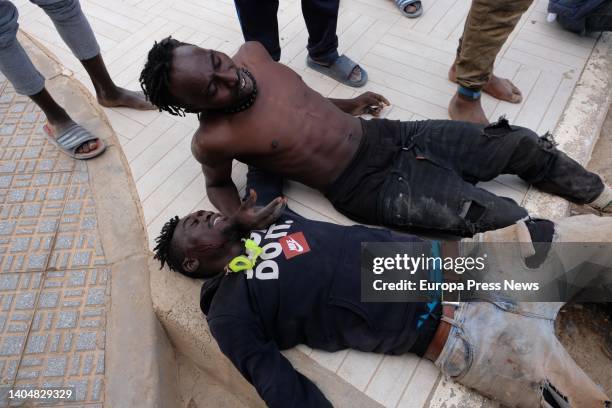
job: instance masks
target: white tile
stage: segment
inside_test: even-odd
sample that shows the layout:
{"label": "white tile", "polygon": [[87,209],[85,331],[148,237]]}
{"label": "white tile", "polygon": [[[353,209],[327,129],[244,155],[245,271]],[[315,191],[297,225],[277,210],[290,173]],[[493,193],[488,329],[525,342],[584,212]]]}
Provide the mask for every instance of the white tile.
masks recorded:
{"label": "white tile", "polygon": [[441,375],[439,369],[431,362],[425,359],[421,359],[414,375],[410,382],[405,389],[402,397],[396,408],[405,408],[424,407],[430,394],[437,383]]}
{"label": "white tile", "polygon": [[188,168],[192,170],[187,173],[190,181],[196,173],[201,172],[201,167],[192,156],[190,147],[191,143],[191,138],[183,138],[180,143],[175,146],[169,151],[142,176],[137,180],[136,185],[141,201],[146,202],[150,195],[154,191],[162,184],[169,180],[180,184],[180,179],[185,177],[177,177],[176,170],[186,164],[191,164]]}
{"label": "white tile", "polygon": [[[136,157],[144,151],[163,134],[177,123],[169,117],[171,116],[166,114],[160,114],[150,124],[145,127],[137,134],[133,138],[124,148],[124,153],[128,161],[132,161]],[[117,115],[121,115],[118,112]]]}
{"label": "white tile", "polygon": [[549,106],[553,100],[555,93],[561,82],[563,76],[551,73],[540,75],[533,88],[528,99],[523,103],[523,107],[514,121],[518,125],[532,129],[536,129],[540,123]]}
{"label": "white tile", "polygon": [[498,196],[503,197],[507,197],[513,199],[516,203],[520,205],[524,199],[526,192],[520,192],[513,188],[509,187],[494,180],[491,181],[478,183],[477,186],[486,190]]}
{"label": "white tile", "polygon": [[[416,32],[426,33],[430,33],[442,18],[455,6],[455,0],[438,0],[432,3],[426,2],[422,3],[425,11],[421,17],[417,19],[417,23],[413,27]],[[430,7],[426,9],[427,5]]]}
{"label": "white tile", "polygon": [[[162,211],[167,206],[176,198],[181,195],[185,188],[195,180],[199,179],[202,174],[201,168],[193,158],[189,157],[171,174],[164,180],[154,185],[154,189],[142,203],[143,212],[146,222],[155,219]],[[139,194],[142,198],[141,190],[139,188]]]}
{"label": "white tile", "polygon": [[559,85],[546,112],[543,116],[536,132],[541,135],[548,131],[552,132],[554,131],[561,116],[573,91],[577,81],[576,79],[570,79],[564,78]]}
{"label": "white tile", "polygon": [[320,350],[314,349],[309,357],[325,368],[333,372],[336,372],[344,360],[349,350],[343,350],[335,352],[327,352]]}
{"label": "white tile", "polygon": [[164,137],[161,137],[147,147],[142,153],[132,160],[130,161],[130,165],[133,177],[136,182],[143,176],[171,150],[176,145],[188,138],[190,139],[192,130],[180,124],[175,124],[168,132],[164,133]]}
{"label": "white tile", "polygon": [[408,354],[409,355],[396,356],[386,355],[378,368],[366,390],[366,394],[386,407],[394,407],[398,402],[406,385],[410,380],[420,360],[416,355]]}
{"label": "white tile", "polygon": [[356,350],[350,350],[338,371],[338,375],[355,387],[361,391],[364,391],[383,359],[383,355],[372,353],[367,353]]}
{"label": "white tile", "polygon": [[109,120],[114,130],[120,133],[124,136],[130,139],[134,138],[144,127],[141,123],[135,121],[121,114],[116,112],[112,109],[108,108],[102,108],[105,114]]}

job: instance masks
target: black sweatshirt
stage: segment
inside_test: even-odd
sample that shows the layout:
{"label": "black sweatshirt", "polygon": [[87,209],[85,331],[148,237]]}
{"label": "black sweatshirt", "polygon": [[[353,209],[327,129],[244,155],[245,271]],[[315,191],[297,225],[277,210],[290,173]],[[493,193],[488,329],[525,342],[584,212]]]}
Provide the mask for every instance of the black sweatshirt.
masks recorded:
{"label": "black sweatshirt", "polygon": [[[360,254],[361,242],[420,241],[418,237],[362,226],[343,226],[309,220],[287,209],[278,221],[265,231],[255,231],[250,235],[265,251],[253,270],[225,275],[212,284],[208,282],[202,287],[201,306],[207,318],[212,333],[222,350],[270,407],[321,407],[332,406],[318,388],[308,379],[295,370],[279,351],[301,344],[330,352],[348,348],[369,352],[396,354],[408,353],[414,345],[417,337],[416,318],[428,311],[423,303],[361,303]],[[281,193],[278,189],[269,189],[269,184],[254,183],[255,176],[249,171],[249,186],[256,189],[260,203],[265,204]]]}

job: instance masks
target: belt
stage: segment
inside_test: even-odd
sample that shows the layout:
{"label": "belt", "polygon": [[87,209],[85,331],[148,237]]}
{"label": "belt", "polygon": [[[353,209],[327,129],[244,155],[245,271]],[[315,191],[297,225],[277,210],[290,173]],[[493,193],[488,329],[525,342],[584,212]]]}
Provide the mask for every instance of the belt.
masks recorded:
{"label": "belt", "polygon": [[[441,319],[433,338],[430,343],[423,357],[435,362],[441,353],[447,341],[452,325],[445,320]],[[455,309],[455,307],[451,305],[443,305],[442,314],[448,318],[453,320]]]}

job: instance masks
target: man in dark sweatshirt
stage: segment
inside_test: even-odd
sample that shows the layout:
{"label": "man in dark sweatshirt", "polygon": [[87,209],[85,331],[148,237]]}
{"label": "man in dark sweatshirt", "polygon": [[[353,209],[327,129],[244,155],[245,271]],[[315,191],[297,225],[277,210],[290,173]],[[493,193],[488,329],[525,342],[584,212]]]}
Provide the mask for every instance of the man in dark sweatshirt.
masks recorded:
{"label": "man in dark sweatshirt", "polygon": [[[236,214],[230,218],[208,211],[198,211],[180,219],[176,216],[166,224],[157,240],[156,259],[188,277],[206,279],[201,292],[200,306],[222,351],[271,407],[328,407],[332,405],[313,382],[295,370],[280,351],[302,344],[330,352],[348,348],[386,354],[414,353],[432,360],[445,374],[470,387],[509,406],[537,406],[543,398],[549,403],[564,400],[574,407],[604,407],[609,399],[572,360],[554,334],[553,322],[561,304],[512,304],[496,302],[467,302],[451,306],[435,300],[429,303],[387,302],[361,302],[360,266],[361,242],[408,242],[434,245],[415,236],[357,225],[345,226],[309,220],[286,208],[286,201],[282,197],[282,180],[252,169],[248,173],[247,189],[250,193]],[[549,242],[565,236],[577,223],[561,228],[548,220],[524,222],[501,230],[476,235],[475,241],[516,241],[521,234]],[[579,223],[582,229],[587,221],[590,235],[599,240],[612,233],[612,219],[586,216]],[[243,256],[245,246],[240,240],[249,237],[263,251],[256,262]],[[455,254],[452,243],[442,247],[442,256]]]}

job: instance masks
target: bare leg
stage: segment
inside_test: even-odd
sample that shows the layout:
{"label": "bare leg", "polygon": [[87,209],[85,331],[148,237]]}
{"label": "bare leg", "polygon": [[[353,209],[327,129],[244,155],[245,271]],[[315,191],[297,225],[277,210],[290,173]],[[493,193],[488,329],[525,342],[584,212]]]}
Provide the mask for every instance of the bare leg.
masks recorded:
{"label": "bare leg", "polygon": [[[29,96],[40,108],[46,115],[49,125],[53,130],[56,135],[60,134],[69,127],[75,123],[66,112],[50,95],[44,87],[43,90],[33,95]],[[77,149],[76,153],[87,153],[96,149],[97,147],[97,141],[93,140],[83,144]]]}
{"label": "bare leg", "polygon": [[[513,103],[520,103],[522,100],[522,93],[510,80],[498,77],[492,74],[488,81],[481,90],[497,99]],[[449,71],[448,76],[450,81],[456,83],[456,66],[454,62]]]}
{"label": "bare leg", "polygon": [[490,124],[482,108],[480,99],[475,100],[466,98],[457,93],[456,92],[449,104],[448,111],[450,118],[454,120],[485,124]]}
{"label": "bare leg", "polygon": [[127,107],[142,110],[152,110],[156,108],[147,101],[143,93],[139,91],[131,91],[117,86],[112,80],[107,70],[101,54],[99,54],[92,58],[80,61],[90,76],[96,92],[98,102],[103,106],[108,107]]}

